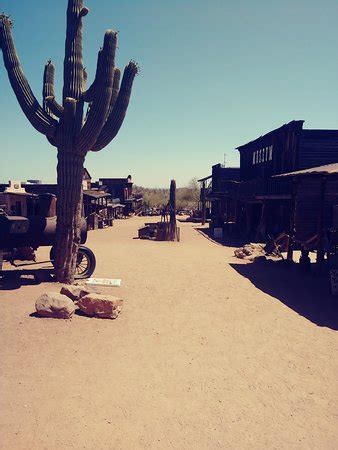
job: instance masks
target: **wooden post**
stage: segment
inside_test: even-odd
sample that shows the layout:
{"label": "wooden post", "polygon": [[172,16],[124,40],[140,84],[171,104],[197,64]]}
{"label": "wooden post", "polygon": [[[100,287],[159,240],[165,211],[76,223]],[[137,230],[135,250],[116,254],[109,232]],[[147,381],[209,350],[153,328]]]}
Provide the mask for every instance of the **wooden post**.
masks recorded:
{"label": "wooden post", "polygon": [[320,191],[320,208],[318,222],[318,237],[319,237],[317,249],[317,256],[316,263],[318,267],[319,272],[321,272],[323,267],[324,261],[324,251],[323,242],[324,220],[324,209],[325,194],[326,182],[326,178],[325,176],[321,178]]}
{"label": "wooden post", "polygon": [[206,187],[206,181],[205,179],[202,183],[201,195],[202,209],[201,213],[202,215],[201,222],[203,226],[206,222],[206,193],[205,195]]}
{"label": "wooden post", "polygon": [[249,235],[251,232],[251,221],[252,205],[248,203],[245,204],[245,209],[246,227],[246,236],[250,236]]}
{"label": "wooden post", "polygon": [[296,208],[296,202],[298,187],[298,180],[294,178],[292,180],[292,190],[291,207],[290,222],[289,241],[287,255],[287,260],[289,261],[293,261],[293,248],[295,232],[295,228]]}
{"label": "wooden post", "polygon": [[303,247],[301,250],[301,256],[299,262],[301,268],[305,271],[311,270],[310,269],[311,265],[311,261],[309,255],[309,250],[305,250]]}

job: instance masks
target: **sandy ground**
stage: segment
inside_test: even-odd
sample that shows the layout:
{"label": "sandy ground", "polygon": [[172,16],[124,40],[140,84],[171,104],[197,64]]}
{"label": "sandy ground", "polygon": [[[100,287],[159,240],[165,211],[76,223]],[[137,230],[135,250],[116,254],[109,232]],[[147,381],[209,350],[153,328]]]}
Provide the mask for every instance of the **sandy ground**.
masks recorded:
{"label": "sandy ground", "polygon": [[[182,241],[178,243],[133,240],[144,218],[116,221],[113,228],[91,232],[87,244],[94,250],[98,261],[95,276],[123,278],[122,288],[110,288],[111,293],[125,298],[123,314],[116,320],[91,319],[77,315],[71,321],[31,318],[35,300],[42,291],[57,289],[55,284],[32,285],[27,281],[21,286],[4,286],[0,293],[1,343],[0,449],[219,449],[336,449],[338,440],[338,333],[337,299],[330,296],[327,282],[294,270],[246,264],[232,257],[233,250],[208,240],[193,224],[181,224]],[[46,256],[46,248],[38,252],[41,258]]]}

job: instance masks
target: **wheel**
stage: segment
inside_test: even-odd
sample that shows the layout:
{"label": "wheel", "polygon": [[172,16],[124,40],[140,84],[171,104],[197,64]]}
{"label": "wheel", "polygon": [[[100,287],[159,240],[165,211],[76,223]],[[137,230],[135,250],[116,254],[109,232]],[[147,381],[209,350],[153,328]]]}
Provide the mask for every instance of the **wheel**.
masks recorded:
{"label": "wheel", "polygon": [[92,275],[95,269],[96,265],[96,259],[94,254],[89,248],[84,246],[80,246],[78,251],[76,268],[75,275],[75,279],[79,279],[88,278]]}
{"label": "wheel", "polygon": [[[89,278],[93,273],[95,269],[96,265],[96,259],[94,253],[87,247],[83,246],[79,246],[75,274],[74,279],[80,279]],[[55,250],[53,246],[50,251],[50,258],[54,266]]]}

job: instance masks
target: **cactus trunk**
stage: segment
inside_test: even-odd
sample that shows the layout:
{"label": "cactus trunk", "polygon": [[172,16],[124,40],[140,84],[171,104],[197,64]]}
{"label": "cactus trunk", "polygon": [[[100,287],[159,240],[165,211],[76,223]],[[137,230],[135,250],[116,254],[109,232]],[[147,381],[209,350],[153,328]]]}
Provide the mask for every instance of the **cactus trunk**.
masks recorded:
{"label": "cactus trunk", "polygon": [[58,280],[64,283],[72,283],[74,279],[78,246],[79,246],[81,238],[82,198],[82,183],[84,167],[84,157],[75,154],[64,149],[59,149],[58,154],[57,177],[58,186],[57,207],[57,221],[55,255],[55,271]]}

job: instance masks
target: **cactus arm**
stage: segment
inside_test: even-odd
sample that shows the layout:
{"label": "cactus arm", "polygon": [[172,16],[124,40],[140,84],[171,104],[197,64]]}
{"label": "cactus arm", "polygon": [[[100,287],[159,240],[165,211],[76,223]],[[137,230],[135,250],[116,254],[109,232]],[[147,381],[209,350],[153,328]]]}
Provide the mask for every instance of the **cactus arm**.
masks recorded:
{"label": "cactus arm", "polygon": [[117,134],[123,122],[128,106],[131,94],[134,79],[139,70],[137,64],[132,60],[125,68],[119,92],[113,110],[109,115],[104,126],[95,143],[90,149],[92,151],[98,151],[102,149],[112,141]]}
{"label": "cactus arm", "polygon": [[61,118],[63,114],[64,110],[64,107],[57,102],[54,96],[49,96],[45,98],[45,101],[51,113],[55,115],[56,117]]}
{"label": "cactus arm", "polygon": [[102,60],[102,48],[101,48],[98,53],[97,62],[96,72],[94,80],[90,87],[85,91],[83,93],[82,97],[84,101],[89,103],[93,101],[94,96],[98,81],[97,82],[101,68]]}
{"label": "cactus arm", "polygon": [[42,91],[43,99],[43,108],[46,113],[50,115],[52,112],[49,107],[47,103],[46,98],[50,96],[55,96],[54,91],[54,79],[55,69],[53,64],[51,60],[49,60],[46,64],[44,69],[43,82],[43,93]]}
{"label": "cactus arm", "polygon": [[76,115],[76,111],[78,103],[75,99],[71,98],[66,98],[64,101],[64,113],[60,119],[58,128],[54,140],[53,145],[57,147],[59,151],[60,150],[69,152],[76,153],[76,149],[73,138],[76,125],[75,119]]}
{"label": "cactus arm", "polygon": [[117,33],[109,29],[105,34],[104,43],[101,55],[99,56],[98,71],[96,79],[96,84],[93,101],[91,102],[90,107],[86,121],[80,133],[78,140],[78,150],[81,152],[86,152],[93,146],[105,123],[108,113],[112,94],[114,74],[114,64],[117,41]]}
{"label": "cactus arm", "polygon": [[86,89],[86,87],[88,76],[86,69],[87,68],[83,68],[83,80],[82,91],[85,91]]}
{"label": "cactus arm", "polygon": [[[82,18],[88,14],[89,10],[83,6],[83,0],[68,0],[67,17],[67,26],[65,47],[64,70],[63,103],[65,103],[66,98],[72,98],[79,102],[82,94],[83,84],[83,68],[82,45]],[[78,132],[82,126],[83,106],[80,101],[76,109],[76,128]]]}
{"label": "cactus arm", "polygon": [[4,62],[12,88],[20,105],[22,110],[34,128],[41,133],[49,137],[53,136],[55,132],[57,124],[57,121],[49,116],[42,108],[34,95],[22,70],[16,51],[11,31],[11,21],[6,15],[0,15],[0,46],[2,50]]}
{"label": "cactus arm", "polygon": [[113,111],[119,91],[120,81],[121,72],[120,71],[118,68],[115,68],[114,71],[114,76],[113,85],[112,94],[109,107],[107,118],[108,118],[112,111]]}
{"label": "cactus arm", "polygon": [[57,102],[55,98],[54,81],[55,69],[53,64],[50,59],[45,66],[44,72],[43,83],[43,108],[46,113],[50,115],[52,114],[59,118],[62,116],[64,108]]}
{"label": "cactus arm", "polygon": [[65,101],[64,112],[63,119],[64,117],[64,122],[68,124],[72,124],[75,118],[76,114],[77,105],[77,101],[75,99],[71,98],[66,98]]}

